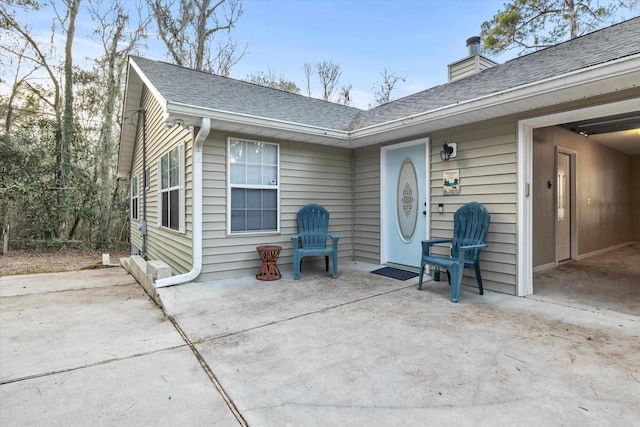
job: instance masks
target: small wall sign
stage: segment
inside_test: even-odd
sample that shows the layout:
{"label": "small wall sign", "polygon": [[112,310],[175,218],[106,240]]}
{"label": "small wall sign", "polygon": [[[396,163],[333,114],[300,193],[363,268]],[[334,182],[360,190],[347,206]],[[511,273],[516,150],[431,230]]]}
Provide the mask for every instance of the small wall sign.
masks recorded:
{"label": "small wall sign", "polygon": [[460,194],[460,182],[459,169],[454,170],[447,170],[443,171],[443,195],[456,195]]}

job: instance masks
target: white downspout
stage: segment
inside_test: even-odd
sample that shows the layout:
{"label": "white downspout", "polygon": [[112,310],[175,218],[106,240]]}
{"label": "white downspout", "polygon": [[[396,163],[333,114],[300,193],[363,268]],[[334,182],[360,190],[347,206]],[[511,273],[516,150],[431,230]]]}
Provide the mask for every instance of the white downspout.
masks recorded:
{"label": "white downspout", "polygon": [[173,276],[155,281],[154,286],[156,288],[171,286],[186,283],[192,281],[198,277],[202,268],[202,181],[203,159],[203,144],[210,132],[211,122],[210,118],[202,117],[200,129],[194,140],[192,188],[193,193],[192,204],[193,215],[192,213],[193,228],[192,233],[192,251],[193,255],[192,268],[190,271],[184,274]]}

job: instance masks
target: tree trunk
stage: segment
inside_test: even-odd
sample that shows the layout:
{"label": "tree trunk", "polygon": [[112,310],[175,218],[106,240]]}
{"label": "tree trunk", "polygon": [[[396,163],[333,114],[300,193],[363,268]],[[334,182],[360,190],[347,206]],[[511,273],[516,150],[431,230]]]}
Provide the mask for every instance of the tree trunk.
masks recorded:
{"label": "tree trunk", "polygon": [[71,144],[73,143],[74,131],[73,92],[73,63],[72,50],[75,31],[75,22],[79,10],[80,0],[70,0],[68,4],[68,15],[69,21],[66,36],[65,52],[64,75],[65,80],[64,95],[64,108],[60,156],[60,179],[58,191],[59,191],[59,218],[61,221],[59,229],[59,237],[63,238],[67,235],[66,230],[66,224],[69,208],[69,200],[67,186],[68,171],[70,167],[71,151]]}
{"label": "tree trunk", "polygon": [[96,239],[97,242],[107,242],[109,239],[110,221],[112,213],[111,192],[113,186],[113,182],[110,165],[111,166],[113,147],[113,138],[112,134],[115,106],[118,93],[118,83],[116,77],[117,46],[120,40],[121,31],[122,27],[119,27],[116,31],[109,49],[107,61],[108,65],[107,72],[107,96],[103,112],[103,119],[99,137],[98,154],[98,172],[97,176],[98,184],[98,197],[100,208],[98,215],[98,227]]}
{"label": "tree trunk", "polygon": [[577,18],[577,13],[575,7],[574,0],[564,0],[566,11],[567,18],[569,22],[570,30],[570,38],[573,39],[578,37]]}

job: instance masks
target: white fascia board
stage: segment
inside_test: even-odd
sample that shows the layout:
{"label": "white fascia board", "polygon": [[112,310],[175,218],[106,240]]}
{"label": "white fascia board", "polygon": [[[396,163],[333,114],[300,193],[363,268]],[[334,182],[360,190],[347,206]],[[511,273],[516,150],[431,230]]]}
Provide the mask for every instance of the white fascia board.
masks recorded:
{"label": "white fascia board", "polygon": [[[133,111],[139,109],[140,99],[131,99],[131,92],[128,87],[133,84],[139,84],[147,87],[163,108],[165,117],[167,116],[166,109],[166,100],[153,85],[135,62],[134,58],[129,58],[129,64],[128,73],[125,85],[125,98],[123,104],[123,110],[122,114],[123,120]],[[133,154],[133,149],[124,152],[124,145],[131,145],[135,144],[135,136],[136,132],[126,127],[126,121],[121,125],[120,142],[118,150],[117,173],[117,177],[127,177],[130,171]],[[135,72],[137,78],[141,82],[134,82],[134,77],[131,71]]]}
{"label": "white fascia board", "polygon": [[162,108],[164,112],[165,120],[167,116],[167,101],[151,82],[144,73],[135,62],[133,58],[130,59],[131,66],[136,72],[139,77],[142,81],[144,85],[148,88],[151,93],[158,102]]}
{"label": "white fascia board", "polygon": [[[424,124],[446,118],[463,115],[470,112],[525,100],[533,97],[592,83],[631,73],[638,73],[640,69],[640,54],[591,67],[585,70],[580,70],[546,79],[472,99],[383,123],[356,130],[350,133],[353,146],[365,146],[367,137],[382,133],[392,132],[406,126]],[[357,140],[365,140],[359,144]],[[488,115],[486,118],[493,118]]]}
{"label": "white fascia board", "polygon": [[[178,103],[168,103],[167,108],[170,118],[179,118],[192,117],[196,119],[200,117],[210,117],[212,120],[254,127],[274,129],[282,132],[286,132],[309,135],[318,138],[318,143],[324,140],[329,139],[346,142],[350,142],[349,132],[333,129],[268,118],[246,114],[212,109],[206,109],[196,106]],[[184,124],[196,124],[194,123],[189,123],[186,119]]]}

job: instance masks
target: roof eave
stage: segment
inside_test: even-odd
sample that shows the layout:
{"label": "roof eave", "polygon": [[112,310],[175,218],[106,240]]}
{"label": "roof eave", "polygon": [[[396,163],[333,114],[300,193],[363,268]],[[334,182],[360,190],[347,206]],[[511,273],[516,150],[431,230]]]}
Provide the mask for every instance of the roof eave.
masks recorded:
{"label": "roof eave", "polygon": [[[466,124],[481,120],[495,118],[505,115],[505,108],[511,114],[607,93],[602,91],[601,83],[605,81],[609,93],[637,87],[640,80],[640,53],[632,56],[527,84],[484,96],[468,100],[387,122],[355,130],[350,133],[352,148],[370,145],[420,132],[430,132],[449,127]],[[483,112],[479,118],[478,112]]]}
{"label": "roof eave", "polygon": [[[131,68],[139,78],[139,85],[147,86],[163,108],[165,121],[182,119],[186,125],[197,125],[202,117],[212,118],[212,130],[252,135],[349,148],[356,148],[419,135],[443,129],[571,101],[637,87],[640,80],[640,53],[631,56],[498,92],[352,131],[345,131],[234,112],[204,108],[192,105],[167,102],[138,68],[134,61],[130,60]],[[123,124],[118,162],[118,174],[129,173],[135,140],[135,130],[127,132]],[[124,109],[138,108],[140,97],[135,98],[136,103],[129,99],[129,90],[132,84],[130,75],[127,81],[127,96]],[[131,157],[123,159],[123,148],[130,147]]]}
{"label": "roof eave", "polygon": [[142,100],[143,88],[146,87],[157,100],[166,112],[166,101],[163,97],[141,70],[133,58],[129,58],[126,82],[125,85],[125,98],[123,104],[122,120],[120,134],[120,143],[118,149],[118,156],[116,172],[118,177],[127,177],[131,169],[136,138],[137,126],[130,126],[129,120],[136,112],[140,111],[142,104]]}
{"label": "roof eave", "polygon": [[168,122],[179,119],[183,121],[185,125],[197,125],[201,117],[209,117],[212,121],[212,130],[242,133],[249,133],[276,138],[334,146],[348,146],[349,138],[349,132],[341,130],[268,118],[247,114],[214,109],[209,109],[196,106],[178,103],[167,103]]}

